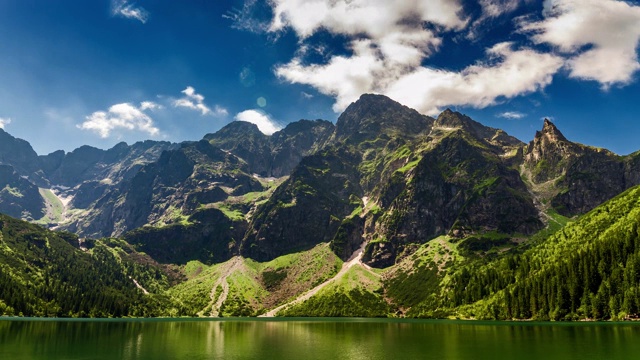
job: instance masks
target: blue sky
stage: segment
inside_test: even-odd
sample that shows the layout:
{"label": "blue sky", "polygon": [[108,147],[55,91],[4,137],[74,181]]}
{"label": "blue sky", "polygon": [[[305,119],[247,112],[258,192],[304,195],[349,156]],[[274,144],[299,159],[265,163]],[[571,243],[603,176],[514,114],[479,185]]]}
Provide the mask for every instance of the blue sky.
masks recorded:
{"label": "blue sky", "polygon": [[638,44],[640,37],[640,5],[637,1],[599,0],[336,0],[146,0],[132,1],[116,0],[0,1],[0,126],[13,135],[28,140],[40,155],[59,149],[70,151],[84,143],[105,149],[121,141],[131,142],[147,139],[175,141],[196,140],[236,119],[255,122],[268,134],[294,120],[320,118],[335,121],[343,109],[365,92],[383,94],[433,117],[446,107],[462,112],[487,125],[501,128],[528,143],[546,116],[551,118],[569,139],[626,154],[640,149],[640,90]]}

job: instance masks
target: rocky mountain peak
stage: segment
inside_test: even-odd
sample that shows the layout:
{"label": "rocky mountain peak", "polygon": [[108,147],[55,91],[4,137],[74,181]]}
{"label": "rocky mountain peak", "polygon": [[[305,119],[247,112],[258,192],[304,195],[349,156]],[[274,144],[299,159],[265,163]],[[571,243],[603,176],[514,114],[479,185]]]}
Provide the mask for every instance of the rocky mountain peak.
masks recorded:
{"label": "rocky mountain peak", "polygon": [[572,160],[582,155],[585,151],[584,147],[569,141],[549,119],[545,119],[542,130],[537,132],[534,138],[529,144],[524,155],[525,166],[529,168],[532,174],[532,180],[536,183],[540,183],[554,179],[564,174]]}
{"label": "rocky mountain peak", "polygon": [[355,102],[349,105],[339,118],[336,124],[336,138],[340,140],[350,139],[355,142],[376,138],[381,134],[393,135],[412,136],[429,130],[435,120],[382,95],[364,94]]}
{"label": "rocky mountain peak", "polygon": [[47,186],[47,182],[38,171],[40,168],[40,159],[29,143],[22,139],[14,137],[0,128],[0,164],[11,165],[17,173],[23,176],[28,176],[33,182],[39,186]]}
{"label": "rocky mountain peak", "polygon": [[570,144],[571,144],[555,125],[548,119],[544,119],[543,127],[541,131],[536,131],[535,137],[529,144],[527,151],[527,157],[531,160],[537,161],[542,158],[544,158],[546,154],[555,154],[559,152],[563,153],[562,155],[566,155],[565,152],[569,151]]}
{"label": "rocky mountain peak", "polygon": [[516,138],[509,135],[502,130],[485,126],[466,115],[447,108],[439,115],[434,124],[434,128],[447,129],[453,129],[457,128],[465,131],[479,140],[483,140],[490,144],[503,147],[523,146],[522,142]]}
{"label": "rocky mountain peak", "polygon": [[233,121],[223,127],[215,133],[205,135],[203,139],[210,141],[219,142],[221,141],[226,143],[234,139],[236,140],[242,138],[260,138],[266,140],[267,136],[263,134],[255,124],[244,121]]}
{"label": "rocky mountain peak", "polygon": [[536,138],[541,137],[545,137],[549,141],[553,142],[562,141],[567,141],[566,137],[559,130],[549,119],[545,118],[544,121],[543,127],[541,132],[536,132]]}
{"label": "rocky mountain peak", "polygon": [[454,112],[449,108],[447,108],[438,116],[433,126],[440,127],[449,127],[460,128],[465,126],[465,124],[471,119],[466,116],[458,112]]}

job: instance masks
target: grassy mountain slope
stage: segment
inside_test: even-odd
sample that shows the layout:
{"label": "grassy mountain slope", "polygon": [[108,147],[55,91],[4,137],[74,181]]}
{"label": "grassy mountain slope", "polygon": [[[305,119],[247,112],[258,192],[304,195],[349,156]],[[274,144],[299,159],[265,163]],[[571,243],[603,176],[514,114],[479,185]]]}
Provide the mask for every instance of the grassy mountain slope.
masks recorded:
{"label": "grassy mountain slope", "polygon": [[393,311],[382,296],[383,290],[380,275],[360,265],[356,265],[350,268],[342,277],[323,288],[315,295],[302,303],[287,307],[278,313],[279,316],[299,317],[303,316],[320,317],[387,317]]}
{"label": "grassy mountain slope", "polygon": [[336,274],[342,263],[331,251],[327,244],[321,244],[310,250],[278,257],[268,262],[259,262],[239,257],[211,266],[198,262],[190,262],[183,267],[188,276],[188,280],[170,289],[168,295],[174,297],[187,313],[194,316],[208,316],[212,314],[222,316],[255,316],[295,298],[302,293],[327,280]]}

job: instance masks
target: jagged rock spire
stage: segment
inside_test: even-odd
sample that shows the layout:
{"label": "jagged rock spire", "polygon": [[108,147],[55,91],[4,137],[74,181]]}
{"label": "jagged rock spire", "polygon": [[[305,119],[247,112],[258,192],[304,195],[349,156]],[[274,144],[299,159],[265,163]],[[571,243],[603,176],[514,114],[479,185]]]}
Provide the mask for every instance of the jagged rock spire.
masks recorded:
{"label": "jagged rock spire", "polygon": [[541,136],[545,136],[551,141],[567,141],[567,140],[557,127],[552,123],[549,119],[545,118],[543,127],[541,132],[536,132],[536,137]]}

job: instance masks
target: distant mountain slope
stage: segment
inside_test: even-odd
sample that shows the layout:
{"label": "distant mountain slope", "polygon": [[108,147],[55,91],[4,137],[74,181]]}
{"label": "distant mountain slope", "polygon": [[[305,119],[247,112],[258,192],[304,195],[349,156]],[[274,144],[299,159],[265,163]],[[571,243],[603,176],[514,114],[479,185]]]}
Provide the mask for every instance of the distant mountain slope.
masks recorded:
{"label": "distant mountain slope", "polygon": [[13,137],[1,128],[0,131],[0,164],[8,165],[14,168],[17,173],[21,176],[28,177],[36,186],[45,186],[47,182],[41,170],[41,165],[38,156],[31,146],[27,141]]}
{"label": "distant mountain slope", "polygon": [[45,204],[37,186],[15,171],[13,167],[9,165],[0,165],[0,212],[14,217],[35,220],[42,218],[44,215]]}
{"label": "distant mountain slope", "polygon": [[[0,194],[3,203],[12,208],[4,211],[6,214],[54,226],[82,218],[85,214],[82,210],[86,209],[99,199],[110,189],[118,187],[122,181],[129,180],[145,164],[157,160],[163,151],[177,147],[177,145],[166,142],[145,141],[129,145],[121,143],[108,150],[103,150],[87,146],[81,147],[69,153],[57,151],[45,156],[37,156],[26,141],[14,138],[2,131],[0,137],[5,141],[0,148],[0,163],[13,168],[15,173],[10,180],[8,176],[13,172],[6,170],[0,180],[0,185],[16,190],[7,194]],[[6,197],[12,193],[26,195],[11,199]]]}
{"label": "distant mountain slope", "polygon": [[209,141],[213,145],[230,152],[243,159],[249,166],[249,171],[264,177],[280,177],[289,175],[302,158],[321,148],[327,141],[334,129],[334,124],[325,120],[300,120],[288,124],[285,128],[268,137],[259,131],[256,125],[241,121],[232,122],[215,133],[205,135],[204,139]]}
{"label": "distant mountain slope", "polygon": [[[271,136],[263,135],[254,124],[235,121],[198,142],[185,142],[177,149],[168,149],[155,161],[149,162],[129,178],[124,178],[120,186],[107,188],[97,202],[88,206],[84,216],[64,226],[68,230],[90,236],[117,236],[144,225],[161,226],[179,223],[202,208],[227,205],[222,204],[214,205],[223,202],[228,198],[242,196],[248,193],[264,191],[268,189],[256,173],[268,176],[278,176],[287,175],[291,168],[295,167],[302,157],[320,146],[327,138],[333,129],[333,125],[325,121],[302,121],[292,124]],[[223,234],[237,233],[237,229]],[[245,228],[239,223],[239,229]]]}

